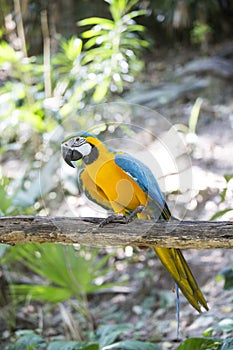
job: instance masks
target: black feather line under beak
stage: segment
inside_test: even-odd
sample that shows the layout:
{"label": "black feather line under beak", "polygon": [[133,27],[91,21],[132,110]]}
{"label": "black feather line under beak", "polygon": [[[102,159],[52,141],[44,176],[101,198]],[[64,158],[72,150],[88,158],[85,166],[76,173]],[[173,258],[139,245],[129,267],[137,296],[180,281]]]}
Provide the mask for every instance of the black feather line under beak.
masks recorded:
{"label": "black feather line under beak", "polygon": [[74,168],[76,167],[72,164],[72,161],[75,161],[80,159],[84,156],[74,148],[71,147],[65,143],[61,145],[61,149],[63,158],[68,165]]}

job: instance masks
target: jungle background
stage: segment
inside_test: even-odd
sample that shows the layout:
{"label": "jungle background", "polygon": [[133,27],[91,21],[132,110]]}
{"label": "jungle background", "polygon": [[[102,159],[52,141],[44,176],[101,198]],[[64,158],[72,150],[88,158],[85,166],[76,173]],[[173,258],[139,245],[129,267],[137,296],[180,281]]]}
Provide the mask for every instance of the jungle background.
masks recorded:
{"label": "jungle background", "polygon": [[[131,0],[87,1],[60,0],[56,1],[1,0],[0,33],[0,216],[27,215],[68,215],[66,208],[74,207],[78,216],[90,216],[101,215],[78,191],[76,176],[66,169],[61,177],[60,144],[67,132],[89,129],[97,124],[101,125],[100,135],[103,139],[114,133],[120,137],[124,134],[153,150],[155,127],[160,114],[172,125],[185,144],[187,155],[192,163],[192,189],[188,203],[181,201],[176,214],[188,220],[233,220],[233,174],[232,163],[233,137],[233,103],[232,99],[233,55],[232,33],[233,21],[233,3],[227,0],[195,1],[190,0],[144,1]],[[0,327],[1,349],[133,349],[233,349],[232,289],[233,285],[233,259],[231,250],[188,251],[184,253],[208,301],[211,310],[198,315],[181,295],[181,339],[176,339],[177,326],[173,282],[152,252],[128,247],[115,249],[80,246],[26,244],[13,247],[0,245]],[[181,190],[171,181],[164,190],[168,203],[172,207]],[[150,130],[153,137],[148,137],[144,130]],[[141,125],[137,130],[129,125]]]}

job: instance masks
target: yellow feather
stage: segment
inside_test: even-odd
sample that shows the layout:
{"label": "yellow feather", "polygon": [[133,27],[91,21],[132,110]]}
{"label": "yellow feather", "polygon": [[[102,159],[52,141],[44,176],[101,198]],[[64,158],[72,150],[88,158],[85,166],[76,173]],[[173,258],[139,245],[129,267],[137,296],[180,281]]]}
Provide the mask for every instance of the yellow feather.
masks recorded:
{"label": "yellow feather", "polygon": [[201,305],[208,311],[208,307],[205,299],[186,261],[182,253],[179,249],[171,248],[161,248],[153,247],[155,252],[165,267],[172,276],[182,292],[191,304],[197,311],[201,312]]}

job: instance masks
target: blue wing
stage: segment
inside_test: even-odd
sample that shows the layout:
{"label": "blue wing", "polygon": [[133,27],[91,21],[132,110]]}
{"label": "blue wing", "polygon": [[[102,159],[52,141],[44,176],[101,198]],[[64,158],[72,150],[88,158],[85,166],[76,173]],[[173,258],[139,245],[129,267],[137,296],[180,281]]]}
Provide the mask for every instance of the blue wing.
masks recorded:
{"label": "blue wing", "polygon": [[142,162],[126,153],[117,153],[114,158],[117,165],[121,168],[133,178],[135,182],[137,182],[141,189],[147,193],[149,197],[153,200],[158,207],[163,209],[167,213],[161,214],[168,219],[171,215],[166,203],[164,197],[154,176],[150,169],[144,164]]}

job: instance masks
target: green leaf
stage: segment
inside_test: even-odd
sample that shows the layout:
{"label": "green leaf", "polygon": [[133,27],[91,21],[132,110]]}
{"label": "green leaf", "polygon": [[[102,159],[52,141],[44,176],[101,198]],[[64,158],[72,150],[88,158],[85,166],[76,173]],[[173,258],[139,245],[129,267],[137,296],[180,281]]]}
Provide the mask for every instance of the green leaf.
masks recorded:
{"label": "green leaf", "polygon": [[82,49],[82,40],[76,37],[73,37],[67,41],[63,41],[61,45],[62,48],[66,56],[70,61],[74,61],[81,53]]}
{"label": "green leaf", "polygon": [[12,295],[19,296],[17,297],[24,296],[29,297],[34,300],[51,302],[52,303],[57,303],[66,300],[71,297],[71,292],[68,290],[64,288],[60,288],[56,287],[39,285],[28,285],[24,284],[16,285],[14,283],[11,287]]}
{"label": "green leaf", "polygon": [[139,25],[135,24],[136,25],[129,25],[127,29],[128,32],[132,32],[136,31],[141,32],[145,31],[145,27],[143,25]]}
{"label": "green leaf", "polygon": [[107,94],[108,88],[109,90],[109,85],[110,81],[109,80],[107,81],[103,81],[101,84],[97,85],[97,86],[94,93],[93,94],[93,99],[95,103],[98,103],[102,101]]}
{"label": "green leaf", "polygon": [[26,104],[19,108],[14,110],[15,116],[16,114],[19,119],[19,120],[24,121],[31,125],[34,128],[36,132],[42,132],[46,130],[45,124],[44,117],[43,113],[41,113],[41,106],[40,102],[37,102],[30,106]]}
{"label": "green leaf", "polygon": [[189,119],[189,132],[194,134],[196,132],[196,128],[198,120],[200,114],[200,110],[203,103],[203,101],[202,99],[198,97],[195,102],[192,108],[191,113]]}
{"label": "green leaf", "polygon": [[129,0],[131,1],[126,1],[125,8],[125,13],[129,12],[129,11],[134,5],[138,3],[138,0]]}
{"label": "green leaf", "polygon": [[54,340],[56,341],[52,341],[48,346],[47,350],[100,350],[98,344],[90,344],[82,342],[72,341],[68,341]]}
{"label": "green leaf", "polygon": [[161,349],[156,345],[148,342],[143,342],[135,340],[123,340],[125,341],[121,341],[108,346],[106,346],[102,349],[105,350],[117,349],[126,350],[157,350]]}
{"label": "green leaf", "polygon": [[98,30],[96,28],[98,27],[94,27],[94,28],[89,30],[82,33],[82,37],[86,39],[93,38],[95,36],[99,36],[104,34],[104,35],[110,31],[103,30],[102,31],[100,27]]}
{"label": "green leaf", "polygon": [[[104,256],[97,262],[93,265],[93,271],[97,272],[101,272],[101,270],[104,266],[105,265],[106,265],[110,258],[116,256],[116,251],[112,251],[114,252],[107,254]],[[109,270],[113,268],[111,265],[108,269]]]}
{"label": "green leaf", "polygon": [[224,177],[227,183],[232,179],[233,179],[233,174],[225,174]]}
{"label": "green leaf", "polygon": [[222,340],[218,339],[197,338],[196,338],[190,338],[186,340],[183,343],[178,346],[177,350],[220,350],[221,348]]}
{"label": "green leaf", "polygon": [[222,216],[228,212],[233,211],[233,208],[229,208],[222,210],[214,214],[210,219],[210,221],[213,221]]}
{"label": "green leaf", "polygon": [[233,268],[231,265],[230,267],[226,267],[226,268],[220,271],[218,276],[222,278],[224,278],[225,281],[223,289],[228,290],[233,289]]}
{"label": "green leaf", "polygon": [[133,39],[133,37],[131,38],[124,38],[121,40],[121,44],[124,45],[125,45],[126,48],[129,48],[135,51],[137,49],[141,49],[142,47],[146,48],[149,47],[150,44],[146,41],[141,39],[139,39],[135,37]]}
{"label": "green leaf", "polygon": [[14,63],[18,61],[19,61],[19,57],[12,47],[6,42],[4,41],[3,40],[0,44],[0,66],[4,64],[5,63]]}
{"label": "green leaf", "polygon": [[97,331],[97,335],[99,339],[100,348],[102,349],[106,346],[110,345],[116,340],[119,335],[132,328],[133,327],[129,324],[121,324],[119,325],[107,325],[100,327]]}
{"label": "green leaf", "polygon": [[0,178],[0,199],[1,197],[0,204],[0,215],[1,217],[1,213],[5,215],[7,214],[12,204],[13,198],[11,198],[9,197],[7,187],[8,189],[9,179],[6,177],[4,176]]}
{"label": "green leaf", "polygon": [[220,194],[221,200],[221,202],[225,202],[224,201],[226,197],[227,191],[227,187],[225,187]]}
{"label": "green leaf", "polygon": [[103,26],[104,26],[105,29],[112,29],[114,25],[114,23],[110,20],[105,18],[97,17],[91,17],[79,21],[78,24],[79,26],[94,25],[99,24]]}
{"label": "green leaf", "polygon": [[84,46],[85,46],[85,49],[89,49],[94,46],[97,45],[104,45],[104,43],[108,43],[109,40],[108,35],[98,35],[100,36],[93,37],[86,42]]}
{"label": "green leaf", "polygon": [[28,332],[30,333],[22,335],[13,345],[12,344],[11,350],[39,350],[46,349],[47,347],[47,345],[44,339],[38,335],[33,332]]}
{"label": "green leaf", "polygon": [[132,19],[139,16],[145,15],[147,12],[148,11],[141,9],[143,10],[136,10],[129,13],[128,13],[122,17],[122,21],[124,22],[128,22],[130,18],[131,19]]}
{"label": "green leaf", "polygon": [[208,335],[206,336],[212,335],[214,331],[220,333],[220,332],[224,334],[231,333],[233,330],[233,318],[225,318],[218,322],[218,323],[211,326],[207,329],[205,331],[203,334],[204,335]]}
{"label": "green leaf", "polygon": [[85,64],[89,63],[92,61],[97,61],[97,60],[101,62],[102,61],[110,58],[112,54],[112,49],[107,50],[105,47],[98,47],[93,49],[92,49],[86,52],[83,58],[82,63]]}
{"label": "green leaf", "polygon": [[222,320],[216,325],[217,327],[216,329],[220,330],[227,333],[233,331],[233,318],[225,318]]}

